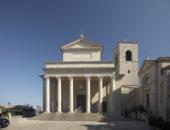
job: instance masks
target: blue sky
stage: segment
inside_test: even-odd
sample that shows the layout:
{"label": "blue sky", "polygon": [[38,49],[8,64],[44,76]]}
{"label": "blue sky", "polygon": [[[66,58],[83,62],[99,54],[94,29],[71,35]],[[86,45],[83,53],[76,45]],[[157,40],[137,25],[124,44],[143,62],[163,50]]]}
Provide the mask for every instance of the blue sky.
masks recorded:
{"label": "blue sky", "polygon": [[42,72],[42,68],[44,67],[44,62],[52,60],[58,61],[62,58],[60,50],[60,46],[78,38],[81,31],[89,39],[101,43],[104,47],[103,59],[108,60],[112,60],[113,48],[118,40],[122,40],[126,34],[127,40],[139,42],[139,59],[141,64],[144,58],[148,55],[153,58],[161,56],[170,56],[170,0],[14,0],[0,0],[0,104],[7,104],[9,100],[13,104],[19,104],[42,105],[42,82],[39,76]]}

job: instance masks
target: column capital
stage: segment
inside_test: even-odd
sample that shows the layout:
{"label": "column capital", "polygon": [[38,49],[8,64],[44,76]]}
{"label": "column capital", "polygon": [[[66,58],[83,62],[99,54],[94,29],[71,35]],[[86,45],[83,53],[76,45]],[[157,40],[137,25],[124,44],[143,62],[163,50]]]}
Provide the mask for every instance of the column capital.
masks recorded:
{"label": "column capital", "polygon": [[115,79],[116,77],[117,76],[113,75],[109,77],[112,79]]}
{"label": "column capital", "polygon": [[91,79],[91,76],[85,76],[86,79]]}
{"label": "column capital", "polygon": [[58,79],[61,79],[61,76],[54,76]]}
{"label": "column capital", "polygon": [[44,79],[49,79],[50,77],[51,76],[44,75]]}
{"label": "column capital", "polygon": [[101,80],[103,79],[103,76],[98,76],[98,79]]}
{"label": "column capital", "polygon": [[68,76],[69,79],[74,79],[74,77],[72,76]]}

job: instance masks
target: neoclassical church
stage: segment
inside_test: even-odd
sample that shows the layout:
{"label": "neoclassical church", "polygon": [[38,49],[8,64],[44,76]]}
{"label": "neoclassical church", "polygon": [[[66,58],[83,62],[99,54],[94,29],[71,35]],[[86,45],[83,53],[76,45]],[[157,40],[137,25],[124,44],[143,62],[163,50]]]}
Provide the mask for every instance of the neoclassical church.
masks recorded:
{"label": "neoclassical church", "polygon": [[127,108],[130,103],[126,97],[126,95],[133,89],[138,87],[138,45],[136,42],[120,41],[116,44],[116,47],[113,52],[105,52],[106,53],[113,53],[113,57],[110,61],[106,61],[102,59],[102,55],[104,51],[104,47],[99,44],[88,39],[81,35],[79,39],[66,44],[61,47],[61,52],[63,57],[63,61],[47,61],[43,69],[42,80],[43,78],[43,108],[44,112],[51,113],[49,112],[66,113],[120,113]]}

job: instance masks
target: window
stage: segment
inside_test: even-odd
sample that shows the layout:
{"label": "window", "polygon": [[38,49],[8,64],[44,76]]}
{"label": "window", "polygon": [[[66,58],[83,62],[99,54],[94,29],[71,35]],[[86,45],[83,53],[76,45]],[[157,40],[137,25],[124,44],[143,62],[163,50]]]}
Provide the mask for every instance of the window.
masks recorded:
{"label": "window", "polygon": [[126,61],[132,61],[132,52],[129,50],[127,50],[126,53]]}
{"label": "window", "polygon": [[149,98],[149,94],[146,94],[146,107],[149,108],[150,104]]}
{"label": "window", "polygon": [[128,74],[129,73],[132,71],[128,70]]}

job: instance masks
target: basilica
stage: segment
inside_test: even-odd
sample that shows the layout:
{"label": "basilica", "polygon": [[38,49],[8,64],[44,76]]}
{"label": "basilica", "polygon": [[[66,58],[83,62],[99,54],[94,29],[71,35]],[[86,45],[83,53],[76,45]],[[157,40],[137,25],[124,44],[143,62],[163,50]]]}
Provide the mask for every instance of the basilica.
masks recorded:
{"label": "basilica", "polygon": [[[63,61],[46,61],[45,65],[43,69],[43,74],[41,75],[43,82],[43,108],[44,112],[49,113],[55,112],[60,113],[120,113],[124,110],[126,110],[131,103],[125,96],[132,90],[139,87],[138,78],[138,43],[124,40],[125,41],[118,41],[115,48],[113,48],[113,52],[104,52],[104,47],[99,44],[88,39],[81,35],[78,39],[68,43],[61,47],[61,52],[63,57]],[[109,53],[113,54],[112,60],[108,61],[102,59],[102,53]]]}

